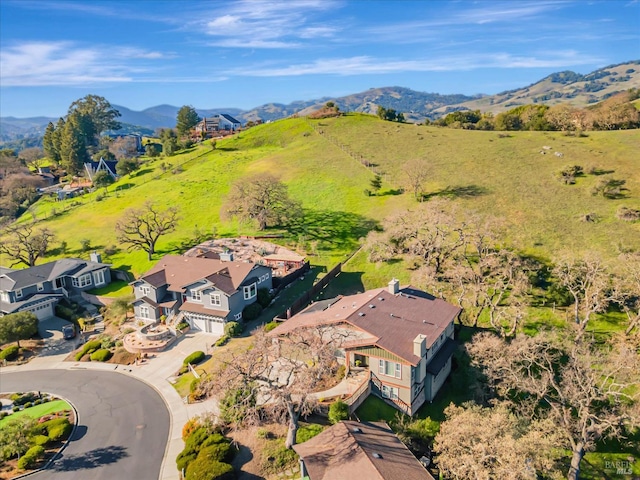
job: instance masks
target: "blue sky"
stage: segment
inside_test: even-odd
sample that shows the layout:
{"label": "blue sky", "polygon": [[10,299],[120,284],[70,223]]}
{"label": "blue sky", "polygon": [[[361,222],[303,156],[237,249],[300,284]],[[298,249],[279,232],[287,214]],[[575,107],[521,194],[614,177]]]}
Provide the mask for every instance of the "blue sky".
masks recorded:
{"label": "blue sky", "polygon": [[90,93],[104,96],[112,103],[139,110],[159,104],[190,105],[200,108],[233,107],[246,109],[271,102],[283,103],[356,93],[372,87],[397,86],[437,93],[490,94],[530,84],[553,72],[570,69],[583,74],[606,65],[640,58],[640,0],[569,1],[565,0],[459,1],[342,1],[336,0],[266,1],[144,1],[0,0],[0,116],[63,116],[72,101]]}

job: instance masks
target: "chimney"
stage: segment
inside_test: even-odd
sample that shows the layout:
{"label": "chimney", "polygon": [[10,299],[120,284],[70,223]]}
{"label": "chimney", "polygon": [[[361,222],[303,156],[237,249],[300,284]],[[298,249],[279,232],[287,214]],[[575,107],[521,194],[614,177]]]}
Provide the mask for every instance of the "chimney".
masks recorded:
{"label": "chimney", "polygon": [[97,263],[101,263],[102,262],[101,258],[101,254],[98,253],[94,251],[90,253],[90,260],[93,262]]}
{"label": "chimney", "polygon": [[413,354],[421,358],[425,356],[426,350],[426,335],[422,334],[418,334],[413,341]]}
{"label": "chimney", "polygon": [[398,280],[394,278],[388,283],[388,288],[389,292],[393,295],[395,295],[399,293],[399,280]]}
{"label": "chimney", "polygon": [[224,261],[231,262],[234,260],[233,252],[229,251],[224,251],[226,252],[221,252],[219,255],[220,260],[224,262]]}

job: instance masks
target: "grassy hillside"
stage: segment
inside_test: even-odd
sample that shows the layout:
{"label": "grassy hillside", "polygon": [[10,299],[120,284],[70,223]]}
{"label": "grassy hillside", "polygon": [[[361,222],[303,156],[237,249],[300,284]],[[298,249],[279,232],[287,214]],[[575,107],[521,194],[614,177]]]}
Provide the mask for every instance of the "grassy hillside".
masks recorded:
{"label": "grassy hillside", "polygon": [[[616,256],[621,249],[640,249],[640,224],[623,223],[614,217],[619,205],[640,209],[640,131],[592,132],[586,138],[567,137],[555,132],[512,132],[509,138],[494,132],[470,131],[389,123],[371,116],[354,114],[339,118],[318,120],[288,119],[253,128],[232,139],[220,141],[215,151],[204,145],[182,155],[150,162],[138,173],[113,185],[104,199],[96,201],[102,190],[81,198],[56,202],[49,198],[40,200],[33,210],[37,219],[56,234],[57,242],[67,242],[66,255],[89,256],[80,250],[81,239],[89,239],[92,250],[104,251],[106,247],[115,246],[117,251],[105,260],[139,275],[151,266],[144,252],[128,252],[116,245],[114,226],[124,210],[152,199],[161,206],[178,205],[182,216],[177,231],[160,239],[156,256],[190,247],[196,229],[223,236],[256,233],[250,225],[221,221],[218,214],[231,184],[237,178],[258,172],[271,172],[288,184],[291,195],[302,202],[306,219],[285,233],[283,241],[319,255],[312,262],[330,266],[358,247],[360,238],[391,212],[416,205],[410,194],[396,192],[403,182],[402,164],[414,158],[427,159],[432,166],[432,176],[426,185],[429,197],[448,197],[466,211],[503,218],[507,228],[507,241],[530,253],[549,258],[560,250],[596,250],[607,256]],[[578,178],[577,185],[563,185],[553,177],[567,163],[598,168],[614,178],[626,179],[629,190],[625,198],[613,200],[591,196],[590,189],[603,176],[589,175]],[[374,174],[336,145],[337,143],[377,164],[385,179],[380,195],[368,197],[363,194]],[[163,161],[175,165],[184,162],[181,174],[161,171]],[[586,224],[580,217],[594,212],[600,221]],[[327,134],[321,137],[310,125],[323,129]],[[540,153],[544,145],[552,147],[545,156]],[[9,265],[9,258],[0,258],[0,265]],[[553,152],[562,152],[563,158],[556,157]],[[363,269],[375,269],[360,262]],[[65,255],[59,249],[53,256]]]}

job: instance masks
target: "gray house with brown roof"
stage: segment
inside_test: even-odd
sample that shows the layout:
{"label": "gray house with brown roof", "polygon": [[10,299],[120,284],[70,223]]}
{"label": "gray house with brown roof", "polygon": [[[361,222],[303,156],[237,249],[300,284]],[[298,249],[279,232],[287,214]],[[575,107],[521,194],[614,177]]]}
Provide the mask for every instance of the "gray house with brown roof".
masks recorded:
{"label": "gray house with brown roof", "polygon": [[380,288],[311,305],[273,330],[271,335],[283,335],[294,329],[322,325],[343,329],[350,334],[342,346],[343,360],[348,369],[366,368],[369,373],[370,391],[405,413],[412,415],[426,402],[432,401],[451,371],[452,355],[456,347],[454,340],[454,322],[462,309],[412,287],[400,288],[398,280],[393,279],[386,288]]}
{"label": "gray house with brown roof", "polygon": [[432,476],[413,455],[384,422],[366,422],[342,421],[330,427],[304,443],[292,446],[300,458],[302,478],[312,480],[340,480],[344,479],[363,480],[434,480]]}
{"label": "gray house with brown roof", "polygon": [[261,288],[271,289],[272,285],[271,268],[248,262],[238,262],[222,259],[167,255],[160,260],[151,270],[132,283],[136,299],[133,303],[136,319],[148,322],[158,322],[164,315],[169,322],[179,315],[190,324],[192,328],[206,332],[223,335],[226,322],[241,320],[243,308],[257,300],[257,290]]}

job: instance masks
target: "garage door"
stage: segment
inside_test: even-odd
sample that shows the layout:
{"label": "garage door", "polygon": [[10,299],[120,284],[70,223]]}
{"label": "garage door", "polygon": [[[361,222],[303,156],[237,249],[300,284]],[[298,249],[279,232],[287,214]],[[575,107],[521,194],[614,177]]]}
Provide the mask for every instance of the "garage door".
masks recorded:
{"label": "garage door", "polygon": [[221,319],[217,321],[195,314],[197,315],[189,315],[189,322],[194,329],[199,330],[203,332],[210,333],[218,335],[224,335],[224,324]]}
{"label": "garage door", "polygon": [[41,304],[32,307],[28,310],[35,314],[38,320],[44,320],[54,316],[53,303],[47,303],[45,304]]}

